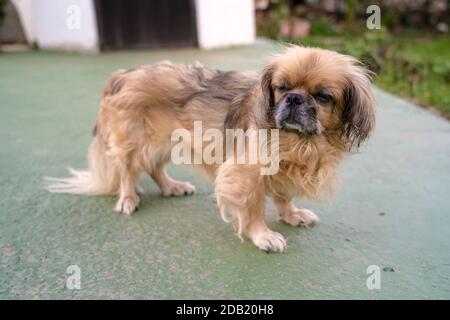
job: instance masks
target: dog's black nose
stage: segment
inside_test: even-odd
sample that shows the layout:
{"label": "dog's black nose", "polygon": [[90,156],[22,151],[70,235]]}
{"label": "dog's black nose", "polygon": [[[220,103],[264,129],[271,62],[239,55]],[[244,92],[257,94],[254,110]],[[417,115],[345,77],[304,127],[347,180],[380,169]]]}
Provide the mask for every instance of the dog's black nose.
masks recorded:
{"label": "dog's black nose", "polygon": [[285,101],[288,105],[298,106],[302,105],[305,101],[305,99],[303,95],[301,94],[293,93],[289,93],[286,98]]}

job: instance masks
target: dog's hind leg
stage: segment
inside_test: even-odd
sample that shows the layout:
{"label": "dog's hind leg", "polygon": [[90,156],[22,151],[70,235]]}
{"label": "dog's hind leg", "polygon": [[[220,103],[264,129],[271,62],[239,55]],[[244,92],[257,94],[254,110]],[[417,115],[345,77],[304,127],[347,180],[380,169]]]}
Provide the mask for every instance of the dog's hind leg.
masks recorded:
{"label": "dog's hind leg", "polygon": [[156,165],[150,173],[149,173],[155,182],[159,187],[163,196],[177,196],[188,195],[193,194],[196,190],[194,186],[188,182],[174,180],[167,174],[166,167],[166,163]]}
{"label": "dog's hind leg", "polygon": [[126,169],[127,170],[122,170],[120,180],[120,192],[119,199],[115,207],[115,211],[120,212],[127,215],[131,215],[135,211],[137,210],[140,202],[139,196],[137,195],[136,190],[137,182],[138,178],[138,174],[130,171]]}
{"label": "dog's hind leg", "polygon": [[137,163],[138,163],[135,152],[126,148],[116,148],[113,158],[120,181],[119,194],[119,199],[114,209],[116,211],[128,215],[130,215],[137,210],[140,202],[140,199],[137,193],[138,184],[139,180],[139,176],[141,169]]}
{"label": "dog's hind leg", "polygon": [[156,150],[152,148],[148,148],[147,157],[143,164],[145,170],[152,178],[161,190],[161,195],[166,196],[180,196],[193,194],[196,190],[194,186],[188,182],[178,181],[172,178],[168,175],[166,170],[167,164],[170,160],[170,147],[168,146]]}
{"label": "dog's hind leg", "polygon": [[137,177],[138,176],[128,171],[126,171],[121,173],[120,184],[120,194],[119,199],[115,207],[115,211],[120,212],[127,215],[131,215],[135,211],[138,209],[140,201],[139,197],[136,192]]}
{"label": "dog's hind leg", "polygon": [[310,210],[306,209],[302,209],[296,208],[292,200],[293,199],[284,199],[276,196],[272,198],[278,210],[280,220],[290,225],[295,226],[312,226],[318,223],[320,218]]}

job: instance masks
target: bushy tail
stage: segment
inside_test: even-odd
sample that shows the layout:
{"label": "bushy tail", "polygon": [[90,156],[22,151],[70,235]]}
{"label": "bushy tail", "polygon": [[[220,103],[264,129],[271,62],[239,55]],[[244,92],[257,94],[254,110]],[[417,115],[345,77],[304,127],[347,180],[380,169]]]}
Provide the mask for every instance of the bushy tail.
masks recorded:
{"label": "bushy tail", "polygon": [[46,187],[50,192],[55,193],[83,194],[92,195],[98,195],[115,194],[118,192],[120,179],[118,172],[113,163],[106,153],[106,146],[99,136],[96,136],[92,142],[89,149],[88,155],[89,171],[80,171],[69,168],[71,177],[65,178],[45,178],[49,183]]}

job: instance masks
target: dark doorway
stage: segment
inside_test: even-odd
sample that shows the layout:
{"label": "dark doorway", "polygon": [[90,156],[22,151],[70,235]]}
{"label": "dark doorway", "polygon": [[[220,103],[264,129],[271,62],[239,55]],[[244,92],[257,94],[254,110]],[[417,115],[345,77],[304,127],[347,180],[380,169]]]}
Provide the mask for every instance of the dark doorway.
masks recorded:
{"label": "dark doorway", "polygon": [[102,50],[142,48],[169,47],[190,47],[197,46],[197,37],[194,0],[135,0],[131,1],[121,0],[95,0],[96,11],[99,34],[100,46]]}

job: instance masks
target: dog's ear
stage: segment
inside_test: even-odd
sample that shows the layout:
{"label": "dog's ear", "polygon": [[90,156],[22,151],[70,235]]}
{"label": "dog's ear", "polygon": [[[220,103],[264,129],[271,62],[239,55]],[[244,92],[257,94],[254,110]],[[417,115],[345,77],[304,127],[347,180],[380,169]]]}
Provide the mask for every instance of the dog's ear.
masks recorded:
{"label": "dog's ear", "polygon": [[358,148],[362,142],[368,138],[372,132],[375,126],[375,109],[376,101],[372,89],[372,82],[371,73],[363,67],[355,66],[355,73],[348,79],[348,83],[344,93],[344,101],[342,118],[343,120],[343,134],[344,138],[348,144],[350,150],[355,147]]}
{"label": "dog's ear", "polygon": [[[242,129],[247,130],[249,123],[249,119],[251,112],[251,105],[246,104],[236,103],[236,101],[233,101],[230,106],[229,110],[225,119],[225,128]],[[274,94],[272,90],[272,78],[275,67],[273,64],[269,64],[263,71],[261,77],[261,85],[262,95],[259,106],[267,112],[268,118],[270,118],[272,113],[272,108],[274,104]],[[254,121],[258,121],[262,119],[252,119]],[[267,119],[262,120],[266,121]]]}
{"label": "dog's ear", "polygon": [[274,94],[272,88],[272,79],[275,68],[274,64],[270,64],[264,68],[261,78],[261,87],[266,106],[270,108],[274,105]]}

